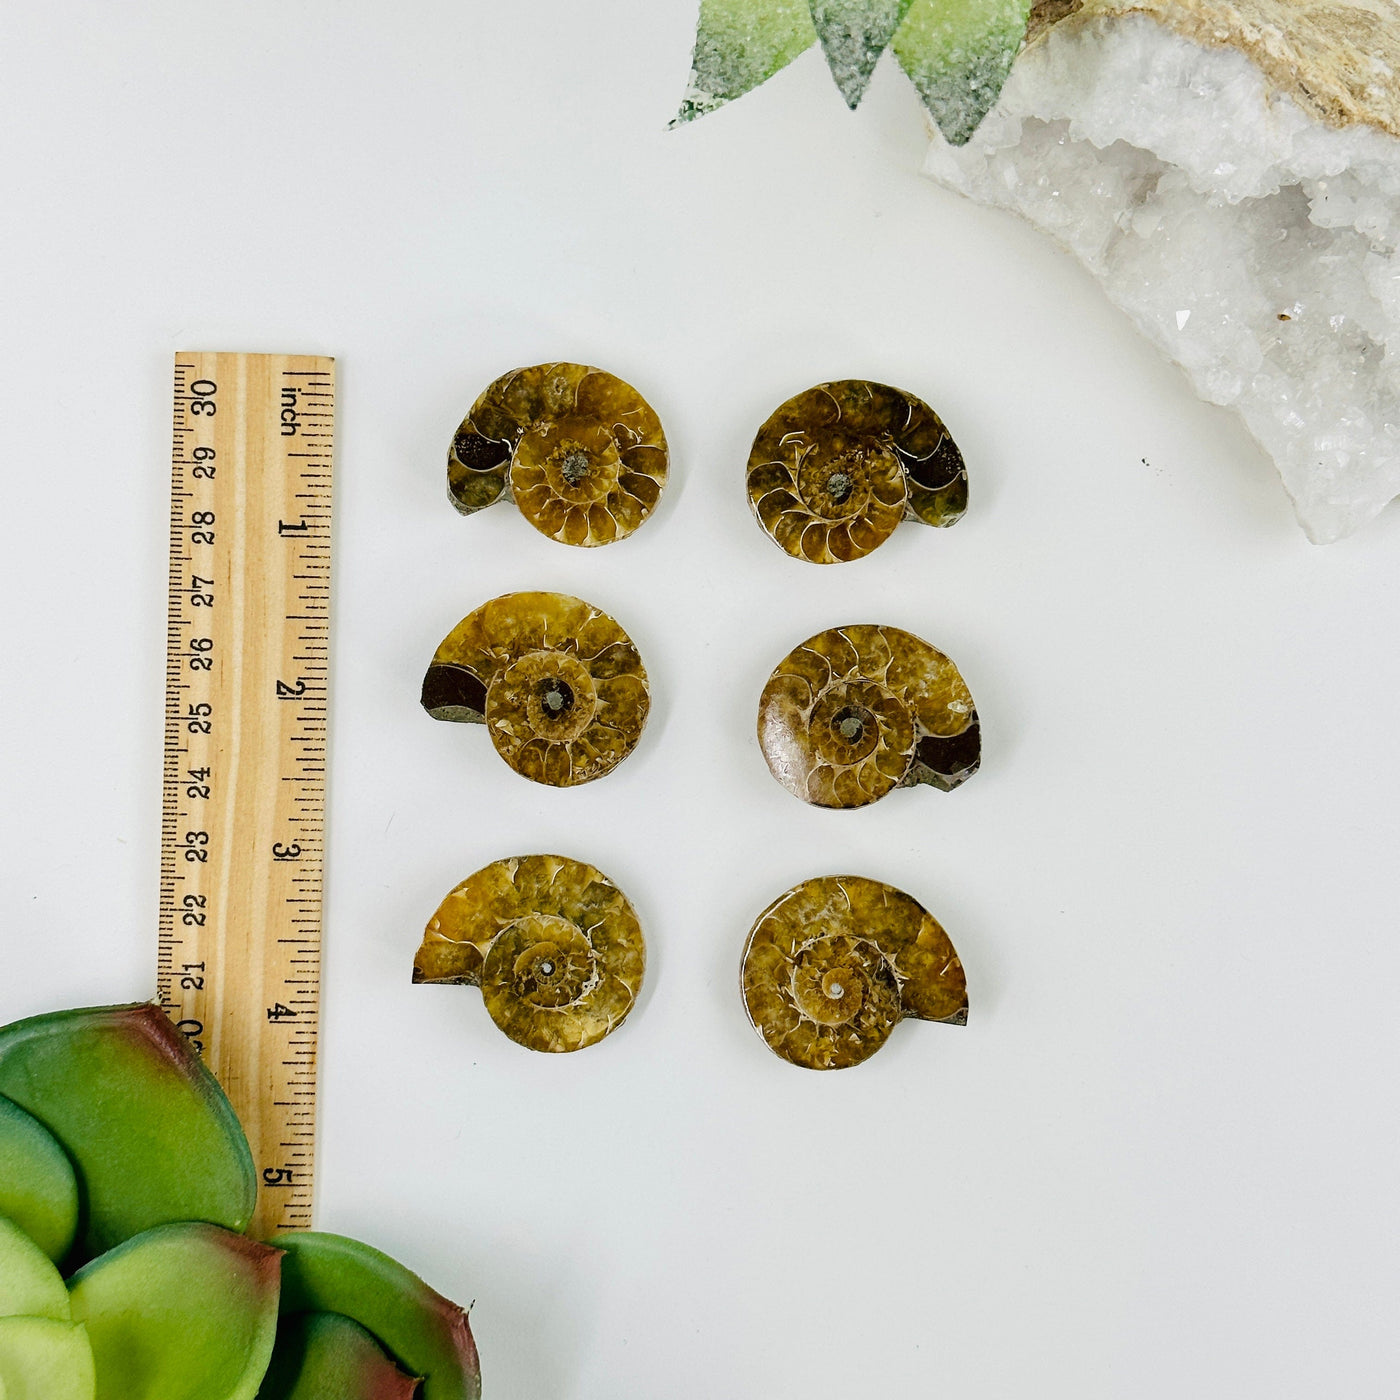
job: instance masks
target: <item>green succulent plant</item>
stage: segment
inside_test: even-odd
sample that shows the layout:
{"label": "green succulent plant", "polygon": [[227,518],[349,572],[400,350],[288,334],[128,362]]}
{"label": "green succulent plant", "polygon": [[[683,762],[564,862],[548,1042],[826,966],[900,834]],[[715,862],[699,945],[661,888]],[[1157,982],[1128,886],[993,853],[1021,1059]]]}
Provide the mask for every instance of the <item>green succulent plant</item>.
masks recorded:
{"label": "green succulent plant", "polygon": [[0,1317],[23,1315],[42,1317],[62,1321],[72,1320],[67,1289],[60,1273],[44,1251],[10,1220],[0,1218]]}
{"label": "green succulent plant", "polygon": [[1024,38],[1033,0],[701,0],[690,82],[673,126],[697,118],[752,90],[818,42],[837,85],[850,108],[858,106],[881,55],[891,49],[947,141],[963,145],[994,104]]}
{"label": "green succulent plant", "polygon": [[[197,1221],[160,1225],[126,1241],[78,1271],[69,1282],[74,1318],[86,1324],[95,1359],[98,1397],[125,1400],[253,1400],[272,1353],[278,1314],[280,1252],[220,1227]],[[161,1342],[153,1347],[152,1330],[158,1330]]]}
{"label": "green succulent plant", "polygon": [[253,1161],[242,1128],[220,1086],[158,1006],[145,1004],[55,1012],[0,1027],[0,1092],[40,1122],[64,1148],[75,1166],[82,1205],[75,1262],[82,1262],[155,1225],[191,1219],[213,1222],[239,1233],[247,1227],[257,1198]]}
{"label": "green succulent plant", "polygon": [[94,1400],[95,1374],[93,1353],[83,1325],[40,1317],[17,1316],[0,1319],[0,1394],[7,1400]]}
{"label": "green succulent plant", "polygon": [[0,1097],[0,1215],[12,1221],[56,1263],[61,1261],[72,1248],[78,1225],[78,1188],[72,1165],[58,1140],[38,1120],[7,1098]]}
{"label": "green succulent plant", "polygon": [[477,1400],[479,1384],[476,1350],[465,1311],[440,1295],[395,1260],[363,1243],[338,1235],[308,1231],[278,1234],[271,1242],[284,1250],[282,1305],[287,1314],[321,1311],[344,1315],[366,1327],[411,1373],[423,1377],[423,1400]]}
{"label": "green succulent plant", "polygon": [[[480,1400],[479,1364],[467,1314],[387,1255],[337,1234],[287,1233],[266,1244],[244,1234],[257,1190],[246,1138],[222,1090],[157,1006],[140,1005],[57,1012],[0,1027],[0,1161],[0,1400],[412,1400]],[[66,1282],[60,1268],[81,1264]]]}
{"label": "green succulent plant", "polygon": [[366,1328],[342,1314],[318,1311],[289,1314],[279,1327],[275,1349],[258,1400],[409,1400],[419,1392],[420,1378],[401,1371]]}

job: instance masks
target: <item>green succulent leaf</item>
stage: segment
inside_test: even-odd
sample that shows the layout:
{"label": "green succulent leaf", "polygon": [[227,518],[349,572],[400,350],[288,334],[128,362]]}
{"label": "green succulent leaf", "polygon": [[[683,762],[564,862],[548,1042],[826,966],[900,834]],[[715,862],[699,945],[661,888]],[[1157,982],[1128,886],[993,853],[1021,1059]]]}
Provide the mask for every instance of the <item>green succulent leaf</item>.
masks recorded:
{"label": "green succulent leaf", "polygon": [[329,1312],[309,1312],[284,1316],[279,1324],[273,1356],[258,1394],[258,1400],[412,1400],[419,1388],[419,1379],[401,1372],[366,1329],[346,1316]]}
{"label": "green succulent leaf", "polygon": [[333,1312],[349,1317],[364,1327],[409,1374],[423,1377],[422,1400],[480,1400],[481,1388],[478,1358],[466,1311],[430,1288],[423,1280],[390,1257],[358,1241],[324,1232],[302,1231],[277,1234],[271,1243],[284,1250],[281,1307],[284,1314],[313,1311]]}
{"label": "green succulent leaf", "polygon": [[701,0],[691,79],[674,126],[701,116],[756,88],[819,39],[834,79],[851,109],[859,104],[881,55],[890,46],[948,142],[964,145],[995,102],[1024,39],[1033,0]]}
{"label": "green succulent leaf", "polygon": [[95,1400],[94,1357],[83,1325],[33,1316],[0,1318],[0,1395],[6,1400]]}
{"label": "green succulent leaf", "polygon": [[83,1212],[74,1263],[89,1258],[156,1224],[189,1219],[211,1221],[237,1231],[247,1226],[256,1200],[256,1178],[246,1138],[222,1089],[159,1007],[144,1004],[55,1012],[0,1027],[0,1092],[41,1122],[66,1151],[75,1168]]}
{"label": "green succulent leaf", "polygon": [[79,1207],[77,1183],[72,1165],[58,1140],[38,1120],[7,1098],[0,1097],[0,1213],[17,1225],[57,1264],[70,1250],[77,1230]]}
{"label": "green succulent leaf", "polygon": [[808,0],[701,0],[699,21],[688,88],[672,126],[693,120],[754,89],[817,42]]}
{"label": "green succulent leaf", "polygon": [[893,50],[946,139],[953,145],[964,145],[996,101],[1024,38],[1032,0],[915,0],[893,40]]}
{"label": "green succulent leaf", "polygon": [[36,1316],[66,1322],[71,1318],[67,1289],[56,1267],[43,1250],[10,1220],[0,1217],[0,1318],[18,1315]]}
{"label": "green succulent leaf", "polygon": [[859,104],[878,62],[909,10],[912,0],[809,0],[812,19],[833,77],[849,107],[855,109]]}
{"label": "green succulent leaf", "polygon": [[278,1316],[280,1250],[212,1225],[197,1223],[162,1224],[133,1238],[82,1268],[69,1283],[73,1317],[86,1324],[96,1364],[96,1400],[254,1400],[272,1352]]}

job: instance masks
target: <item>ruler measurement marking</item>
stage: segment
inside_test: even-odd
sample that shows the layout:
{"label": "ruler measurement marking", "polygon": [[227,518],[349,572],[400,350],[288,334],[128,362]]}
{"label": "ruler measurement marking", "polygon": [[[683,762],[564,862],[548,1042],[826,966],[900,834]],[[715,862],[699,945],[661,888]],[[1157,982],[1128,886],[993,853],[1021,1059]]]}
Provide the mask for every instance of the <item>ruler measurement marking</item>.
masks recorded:
{"label": "ruler measurement marking", "polygon": [[174,373],[160,903],[159,1000],[221,1078],[248,1133],[262,1185],[253,1228],[259,1232],[311,1223],[324,815],[324,762],[325,736],[333,403],[333,374],[328,361],[296,357],[181,354]]}

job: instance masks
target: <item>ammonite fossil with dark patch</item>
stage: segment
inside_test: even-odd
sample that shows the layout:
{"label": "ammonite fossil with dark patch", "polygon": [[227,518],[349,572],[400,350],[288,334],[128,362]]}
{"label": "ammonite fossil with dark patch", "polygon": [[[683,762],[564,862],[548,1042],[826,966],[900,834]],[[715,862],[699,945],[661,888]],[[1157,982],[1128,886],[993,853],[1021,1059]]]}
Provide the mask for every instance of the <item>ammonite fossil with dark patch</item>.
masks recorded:
{"label": "ammonite fossil with dark patch", "polygon": [[482,393],[455,433],[448,459],[449,498],[460,512],[469,515],[505,497],[512,497],[526,519],[547,537],[576,546],[599,546],[632,534],[655,508],[668,472],[668,449],[660,421],[645,399],[627,383],[599,368],[569,363],[552,363],[514,370],[498,378]]}
{"label": "ammonite fossil with dark patch", "polygon": [[968,1009],[965,973],[954,947],[938,921],[911,896],[887,884],[858,876],[829,876],[807,880],[785,893],[764,911],[750,931],[743,956],[741,986],[749,1018],[770,1048],[793,1064],[812,1069],[841,1069],[860,1063],[878,1050],[899,1021],[906,1017],[965,1025]]}
{"label": "ammonite fossil with dark patch", "polygon": [[480,985],[487,1010],[498,1027],[516,1043],[543,1052],[569,1052],[595,1044],[622,1023],[633,1007],[643,981],[646,945],[634,910],[620,890],[593,866],[555,855],[530,855],[495,861],[463,881],[448,894],[429,923],[414,962],[413,983]]}
{"label": "ammonite fossil with dark patch", "polygon": [[559,787],[578,785],[606,775],[631,752],[640,737],[650,707],[647,675],[634,644],[613,618],[580,599],[559,593],[527,592],[504,595],[481,606],[458,624],[438,648],[423,680],[421,704],[437,720],[484,723],[497,752],[515,771],[536,782]]}
{"label": "ammonite fossil with dark patch", "polygon": [[760,700],[757,737],[772,774],[785,788],[805,801],[822,807],[851,808],[874,802],[894,788],[926,782],[947,792],[972,776],[980,763],[980,728],[972,696],[952,660],[922,639],[892,626],[858,625],[830,629],[806,640],[783,660],[768,679]]}
{"label": "ammonite fossil with dark patch", "polygon": [[792,557],[821,564],[851,561],[866,555],[886,540],[903,518],[936,526],[950,526],[963,516],[967,503],[967,474],[961,453],[938,415],[925,402],[901,390],[862,380],[843,380],[818,385],[784,402],[760,428],[749,457],[747,487],[751,508],[765,532]]}

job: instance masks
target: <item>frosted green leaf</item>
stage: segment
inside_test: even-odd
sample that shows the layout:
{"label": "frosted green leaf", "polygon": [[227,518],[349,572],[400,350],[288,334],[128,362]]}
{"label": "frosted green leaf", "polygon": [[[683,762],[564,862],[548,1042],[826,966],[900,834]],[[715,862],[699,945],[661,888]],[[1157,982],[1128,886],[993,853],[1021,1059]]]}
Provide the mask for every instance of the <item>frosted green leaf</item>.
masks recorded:
{"label": "frosted green leaf", "polygon": [[191,1219],[213,1221],[240,1232],[252,1216],[258,1183],[245,1135],[220,1085],[159,1007],[142,1003],[128,1006],[66,1010],[25,1019],[0,1028],[0,1092],[41,1123],[70,1157],[83,1210],[77,1249],[80,1258],[89,1258],[156,1224]]}
{"label": "frosted green leaf", "polygon": [[7,1400],[94,1400],[95,1384],[94,1356],[84,1326],[35,1316],[17,1316],[0,1319],[0,1395]]}
{"label": "frosted green leaf", "polygon": [[809,0],[811,16],[833,77],[849,107],[856,109],[878,62],[909,10],[912,0]]}
{"label": "frosted green leaf", "polygon": [[55,1137],[36,1119],[6,1097],[0,1095],[0,1214],[8,1218],[56,1263],[63,1260],[73,1243],[79,1220],[79,1198],[74,1166]]}
{"label": "frosted green leaf", "polygon": [[956,146],[966,143],[997,98],[1024,37],[1032,0],[915,0],[893,40],[893,51],[947,140]]}
{"label": "frosted green leaf", "polygon": [[808,0],[702,0],[689,84],[673,126],[695,119],[754,89],[817,42]]}
{"label": "frosted green leaf", "polygon": [[281,1251],[213,1225],[196,1222],[164,1224],[132,1237],[79,1270],[69,1282],[74,1320],[86,1324],[97,1373],[96,1400],[255,1400],[273,1350],[277,1323]]}
{"label": "frosted green leaf", "polygon": [[72,1318],[66,1286],[58,1270],[42,1249],[9,1220],[0,1216],[0,1317],[21,1315],[42,1317],[65,1322]]}

